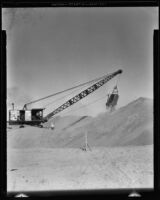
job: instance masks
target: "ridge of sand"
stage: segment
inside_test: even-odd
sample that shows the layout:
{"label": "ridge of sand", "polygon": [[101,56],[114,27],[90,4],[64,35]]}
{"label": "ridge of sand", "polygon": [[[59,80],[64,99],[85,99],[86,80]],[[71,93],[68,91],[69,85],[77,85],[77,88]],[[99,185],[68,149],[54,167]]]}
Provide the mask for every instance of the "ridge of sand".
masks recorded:
{"label": "ridge of sand", "polygon": [[[135,146],[144,145],[148,145],[153,144],[153,101],[143,98],[139,98],[139,99],[131,103],[126,106],[119,109],[112,113],[104,113],[94,118],[92,117],[68,116],[62,117],[58,117],[54,120],[55,126],[54,131],[48,128],[42,128],[27,126],[23,129],[15,128],[9,130],[7,134],[7,138],[8,146],[14,148],[29,148],[46,147],[44,148],[71,147],[80,148],[84,143],[84,136],[86,132],[88,136],[88,141],[91,146],[118,146],[137,145]],[[49,121],[46,126],[46,127],[49,125]]]}

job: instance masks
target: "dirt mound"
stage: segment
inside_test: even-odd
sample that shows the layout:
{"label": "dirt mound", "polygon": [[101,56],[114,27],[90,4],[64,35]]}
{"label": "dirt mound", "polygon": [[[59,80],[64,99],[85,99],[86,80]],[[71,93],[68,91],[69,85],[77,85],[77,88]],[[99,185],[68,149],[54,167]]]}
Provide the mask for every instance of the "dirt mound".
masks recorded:
{"label": "dirt mound", "polygon": [[84,133],[87,133],[88,138],[88,142],[92,148],[92,146],[116,146],[139,145],[144,145],[153,144],[153,101],[149,99],[144,98],[140,98],[111,113],[105,113],[101,114],[94,118],[85,116],[83,117],[75,116],[55,117],[54,122],[56,128],[53,130],[48,129],[50,121],[44,125],[47,127],[42,129],[33,127],[27,127],[23,129],[10,130],[7,134],[8,147],[20,148],[43,147],[76,147],[78,148],[83,146],[85,140]]}
{"label": "dirt mound", "polygon": [[88,134],[88,143],[92,146],[115,146],[138,145],[144,145],[153,144],[153,101],[149,99],[144,98],[140,98],[134,101],[114,112],[110,113],[101,114],[95,118],[94,118],[87,124],[82,127],[74,128],[75,137],[69,142],[66,144],[72,147],[75,147],[83,143],[84,143],[84,132],[86,131]]}

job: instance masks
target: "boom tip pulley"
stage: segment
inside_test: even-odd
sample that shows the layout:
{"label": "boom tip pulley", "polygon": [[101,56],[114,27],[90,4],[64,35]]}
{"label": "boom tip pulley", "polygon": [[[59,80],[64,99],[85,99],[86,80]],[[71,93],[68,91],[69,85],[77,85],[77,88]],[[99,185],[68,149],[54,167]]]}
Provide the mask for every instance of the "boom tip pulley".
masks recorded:
{"label": "boom tip pulley", "polygon": [[122,73],[124,71],[121,69],[117,71],[120,73]]}

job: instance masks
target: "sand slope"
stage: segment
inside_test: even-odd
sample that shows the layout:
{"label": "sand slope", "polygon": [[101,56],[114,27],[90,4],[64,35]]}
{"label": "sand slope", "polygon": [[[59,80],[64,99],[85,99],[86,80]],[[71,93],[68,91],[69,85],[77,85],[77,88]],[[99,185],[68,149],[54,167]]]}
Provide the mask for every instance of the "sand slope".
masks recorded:
{"label": "sand slope", "polygon": [[150,99],[140,98],[135,101],[120,109],[111,113],[104,113],[94,118],[85,116],[82,117],[76,116],[56,117],[54,120],[55,130],[52,130],[48,128],[51,121],[45,124],[45,128],[41,129],[41,128],[27,126],[23,129],[12,129],[8,131],[7,136],[8,146],[15,148],[28,148],[43,147],[47,148],[56,147],[56,148],[63,147],[73,147],[80,148],[84,143],[84,135],[87,131],[88,139],[88,143],[92,146],[112,146],[143,145],[148,145],[153,144],[153,103]]}

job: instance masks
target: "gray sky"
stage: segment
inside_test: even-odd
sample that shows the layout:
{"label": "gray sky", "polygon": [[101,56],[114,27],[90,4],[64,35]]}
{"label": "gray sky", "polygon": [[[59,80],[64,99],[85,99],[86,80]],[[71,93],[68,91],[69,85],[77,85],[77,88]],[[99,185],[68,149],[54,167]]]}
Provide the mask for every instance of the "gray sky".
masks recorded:
{"label": "gray sky", "polygon": [[[119,87],[120,97],[118,104],[119,107],[123,106],[139,97],[144,97],[153,98],[153,30],[158,28],[158,8],[120,8],[69,8],[13,8],[3,9],[2,23],[3,29],[7,29],[7,88],[12,96],[12,100],[16,103],[18,108],[31,100],[37,99],[93,79],[115,71],[122,68],[124,71],[120,78],[118,86]],[[111,91],[117,79],[115,78],[88,98],[81,102],[77,106],[91,102],[108,94],[106,90]],[[83,112],[89,114],[94,115],[105,110],[106,97],[104,99],[89,107]],[[50,111],[56,108],[57,104],[50,106]],[[11,103],[9,97],[7,102]],[[75,109],[79,107],[74,106]]]}

